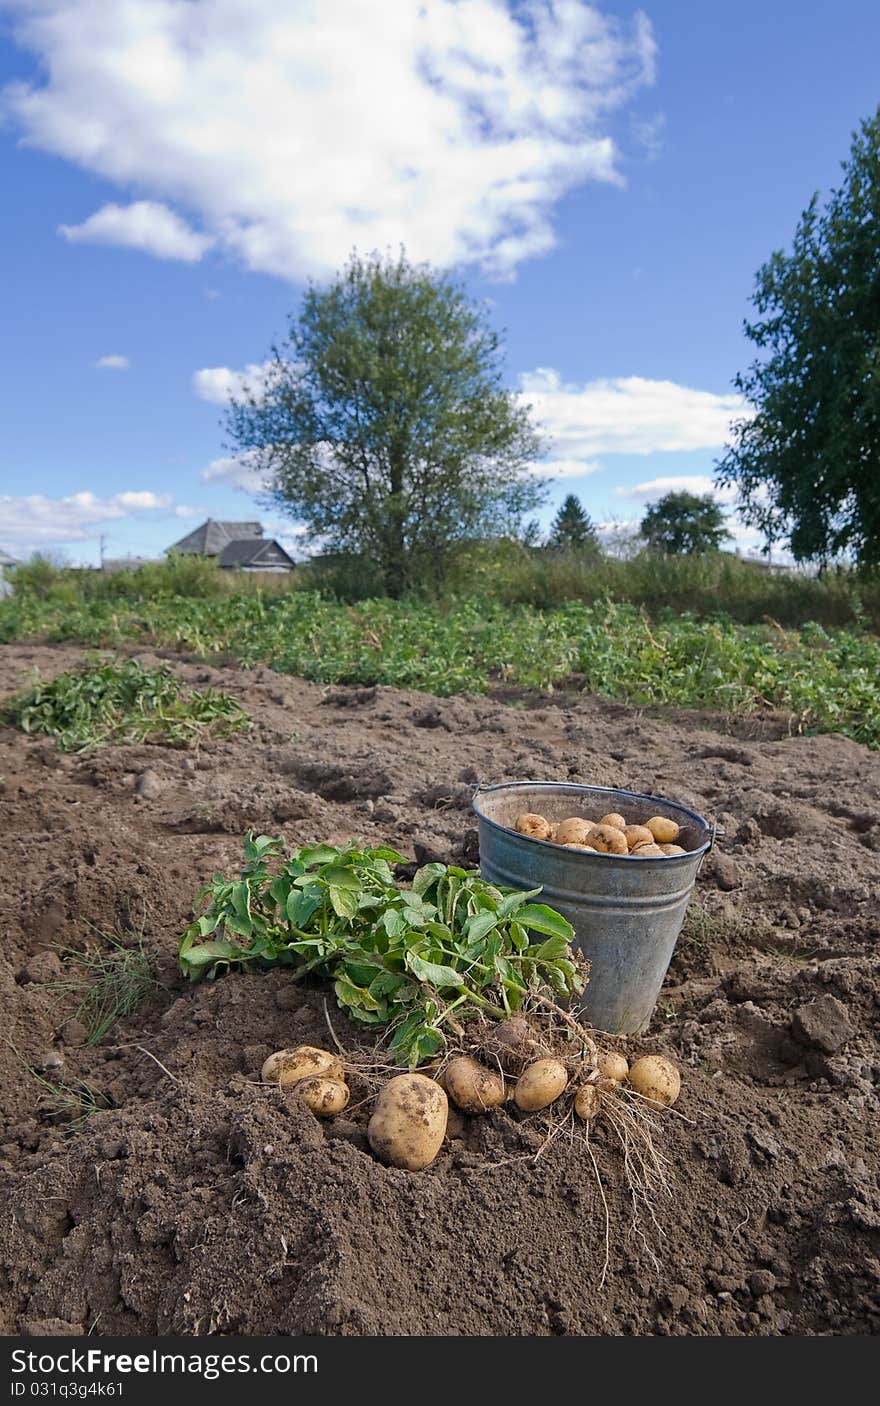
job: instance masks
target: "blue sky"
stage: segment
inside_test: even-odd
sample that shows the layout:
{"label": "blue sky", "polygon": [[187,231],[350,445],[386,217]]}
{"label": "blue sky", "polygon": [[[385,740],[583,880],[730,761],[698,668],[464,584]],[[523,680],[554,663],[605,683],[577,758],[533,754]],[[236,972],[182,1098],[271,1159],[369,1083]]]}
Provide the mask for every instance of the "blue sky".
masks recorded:
{"label": "blue sky", "polygon": [[[880,101],[880,9],[875,0],[841,0],[833,6],[745,0],[730,8],[693,0],[650,0],[644,5],[435,0],[392,7],[371,0],[0,0],[0,178],[3,194],[2,374],[4,435],[0,459],[0,546],[20,557],[39,547],[94,563],[104,533],[108,555],[157,554],[204,517],[261,517],[281,534],[292,527],[254,503],[250,474],[222,446],[222,394],[242,368],[262,362],[308,276],[327,278],[352,247],[396,247],[456,271],[506,331],[510,384],[530,399],[551,437],[552,501],[574,490],[597,520],[635,519],[669,481],[705,488],[735,406],[731,380],[751,354],[741,329],[756,269],[775,247],[787,245],[811,192],[835,184],[853,129]],[[744,550],[756,540],[738,529]]]}

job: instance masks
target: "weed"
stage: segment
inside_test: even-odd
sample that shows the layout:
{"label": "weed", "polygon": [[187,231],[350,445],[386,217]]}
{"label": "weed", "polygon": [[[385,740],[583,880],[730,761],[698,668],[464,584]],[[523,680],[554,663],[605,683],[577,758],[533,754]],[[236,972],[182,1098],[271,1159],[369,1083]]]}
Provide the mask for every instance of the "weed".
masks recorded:
{"label": "weed", "polygon": [[52,736],[61,751],[82,751],[116,743],[163,743],[184,747],[205,739],[227,736],[248,727],[246,712],[223,693],[214,689],[186,692],[165,667],[144,667],[134,659],[98,662],[80,670],[63,673],[50,681],[37,680],[30,691],[6,703],[0,712],[0,720],[11,723],[27,733]]}
{"label": "weed", "polygon": [[74,1017],[83,1024],[88,1032],[86,1045],[95,1045],[102,1040],[117,1021],[135,1013],[158,985],[152,966],[141,939],[134,945],[125,945],[115,937],[106,937],[109,946],[80,952],[71,950],[64,953],[67,975],[64,980],[53,984],[56,989],[68,992],[79,999]]}

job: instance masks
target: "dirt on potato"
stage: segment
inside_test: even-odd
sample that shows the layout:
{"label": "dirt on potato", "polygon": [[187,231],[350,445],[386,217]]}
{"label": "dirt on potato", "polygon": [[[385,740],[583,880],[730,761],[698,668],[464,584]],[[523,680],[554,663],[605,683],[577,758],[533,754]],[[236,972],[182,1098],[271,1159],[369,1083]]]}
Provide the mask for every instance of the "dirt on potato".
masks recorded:
{"label": "dirt on potato", "polygon": [[[255,719],[250,735],[190,752],[150,746],[62,756],[52,743],[0,728],[0,980],[3,1017],[0,1272],[0,1330],[6,1334],[683,1335],[865,1334],[880,1326],[880,1184],[878,1180],[880,755],[839,736],[791,737],[784,721],[650,714],[588,696],[433,697],[385,688],[323,688],[262,669],[244,672],[176,661],[172,667],[186,682],[221,684]],[[355,1067],[348,1109],[322,1122],[259,1074],[273,1049],[332,1042],[327,1020],[350,1055],[364,1047],[324,986],[295,983],[286,970],[234,975],[193,987],[177,974],[176,945],[198,888],[215,871],[236,871],[244,829],[283,834],[292,845],[317,839],[389,842],[416,859],[477,860],[470,799],[472,783],[525,778],[583,782],[668,795],[715,819],[726,833],[708,859],[648,1036],[626,1043],[626,1054],[665,1053],[682,1068],[682,1096],[659,1123],[672,1194],[652,1201],[658,1225],[631,1197],[619,1142],[600,1117],[589,1136],[611,1217],[607,1276],[605,1215],[581,1124],[546,1141],[547,1114],[522,1115],[510,1104],[474,1119],[452,1114],[446,1142],[432,1167],[414,1174],[381,1165],[368,1149],[369,1088]],[[91,1047],[68,989],[72,951],[141,934],[160,981],[144,1005]],[[50,676],[84,657],[73,647],[0,649],[0,697],[21,688],[35,666]]]}

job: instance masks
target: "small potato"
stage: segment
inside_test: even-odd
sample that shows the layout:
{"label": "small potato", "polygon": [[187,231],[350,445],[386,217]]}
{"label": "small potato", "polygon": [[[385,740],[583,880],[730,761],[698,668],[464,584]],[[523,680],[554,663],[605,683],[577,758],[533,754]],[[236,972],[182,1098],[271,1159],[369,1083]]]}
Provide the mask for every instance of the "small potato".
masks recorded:
{"label": "small potato", "polygon": [[624,833],[630,850],[640,843],[654,843],[654,837],[651,831],[645,826],[636,824],[626,826]]}
{"label": "small potato", "polygon": [[630,852],[631,857],[642,858],[646,858],[663,857],[664,851],[655,842],[649,843],[641,843],[637,845]]}
{"label": "small potato", "polygon": [[602,1078],[611,1080],[617,1083],[625,1082],[629,1073],[629,1063],[625,1056],[614,1050],[607,1050],[600,1054],[598,1062],[598,1070]]}
{"label": "small potato", "polygon": [[658,1109],[671,1106],[679,1096],[681,1081],[679,1071],[671,1061],[661,1056],[644,1056],[635,1062],[629,1072],[628,1081],[632,1089],[648,1101],[651,1107]]}
{"label": "small potato", "polygon": [[622,829],[604,823],[595,827],[590,836],[590,843],[594,848],[603,853],[624,855],[628,853],[628,846]]}
{"label": "small potato", "polygon": [[262,1066],[261,1081],[278,1083],[283,1087],[291,1085],[306,1077],[322,1076],[344,1082],[344,1067],[340,1057],[320,1048],[305,1045],[279,1051],[269,1056]]}
{"label": "small potato", "polygon": [[599,824],[611,826],[624,832],[627,827],[627,823],[624,817],[618,813],[609,813],[601,818]]}
{"label": "small potato", "polygon": [[564,847],[584,851],[589,851],[595,853],[597,852],[592,845],[584,843],[585,844],[571,842],[567,842]]}
{"label": "small potato", "polygon": [[537,1061],[526,1068],[520,1077],[514,1090],[514,1100],[520,1109],[527,1112],[537,1111],[548,1106],[558,1098],[564,1090],[568,1082],[568,1072],[561,1062],[551,1057]]}
{"label": "small potato", "polygon": [[679,845],[670,843],[663,843],[660,847],[665,855],[683,855],[687,853],[687,851]]}
{"label": "small potato", "polygon": [[680,833],[680,826],[674,821],[665,817],[657,816],[649,819],[645,822],[646,827],[650,830],[657,843],[671,843],[676,841]]}
{"label": "small potato", "polygon": [[475,1060],[466,1056],[459,1056],[450,1061],[443,1074],[443,1084],[448,1095],[457,1108],[472,1115],[486,1112],[501,1105],[505,1098],[505,1087],[503,1077],[498,1073],[485,1067]]}
{"label": "small potato", "polygon": [[515,823],[515,827],[518,832],[531,838],[541,840],[549,840],[551,833],[551,827],[548,821],[542,816],[532,813],[524,813],[519,816]]}
{"label": "small potato", "polygon": [[574,1111],[581,1120],[588,1122],[595,1118],[600,1111],[600,1099],[597,1087],[593,1084],[586,1083],[579,1088],[575,1098]]}
{"label": "small potato", "polygon": [[349,1100],[349,1091],[346,1085],[339,1080],[317,1076],[302,1078],[295,1085],[294,1096],[303,1101],[310,1110],[318,1117],[328,1117],[342,1112]]}
{"label": "small potato", "polygon": [[412,1171],[423,1169],[435,1159],[446,1133],[449,1109],[446,1094],[439,1084],[423,1075],[409,1073],[393,1077],[381,1090],[368,1126],[368,1138],[372,1149],[381,1160],[393,1166]]}
{"label": "small potato", "polygon": [[505,1073],[518,1077],[528,1065],[548,1055],[549,1051],[544,1045],[525,1016],[516,1015],[494,1026],[484,1041],[482,1048],[486,1058],[497,1062]]}
{"label": "small potato", "polygon": [[596,827],[593,822],[577,817],[571,817],[559,822],[556,828],[555,843],[564,846],[571,844],[585,844]]}

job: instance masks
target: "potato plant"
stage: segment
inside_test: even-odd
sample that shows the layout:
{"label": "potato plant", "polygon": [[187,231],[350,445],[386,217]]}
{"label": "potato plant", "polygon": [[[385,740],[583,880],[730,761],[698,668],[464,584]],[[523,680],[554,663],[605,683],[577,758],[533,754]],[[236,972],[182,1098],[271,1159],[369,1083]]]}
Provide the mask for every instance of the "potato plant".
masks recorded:
{"label": "potato plant", "polygon": [[316,844],[285,853],[281,838],[247,835],[244,867],[236,880],[217,874],[196,899],[201,911],[182,936],[179,953],[182,970],[193,980],[216,976],[234,967],[289,967],[294,980],[311,973],[332,980],[338,1004],[357,1022],[389,1031],[389,1047],[397,1061],[413,1068],[447,1046],[448,1032],[460,1033],[462,1021],[480,1012],[502,1019],[521,1008],[530,992],[567,999],[583,990],[586,970],[571,952],[572,925],[553,909],[533,901],[541,891],[504,891],[463,868],[431,862],[417,871],[409,887],[398,886],[391,866],[406,861],[394,849]]}

